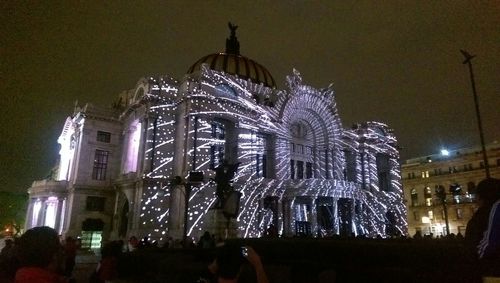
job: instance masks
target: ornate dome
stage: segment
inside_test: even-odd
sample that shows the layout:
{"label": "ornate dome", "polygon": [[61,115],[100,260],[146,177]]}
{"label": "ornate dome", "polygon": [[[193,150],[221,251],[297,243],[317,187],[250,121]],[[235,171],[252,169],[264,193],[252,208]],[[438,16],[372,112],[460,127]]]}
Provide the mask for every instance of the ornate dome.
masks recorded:
{"label": "ornate dome", "polygon": [[266,86],[271,88],[276,86],[274,79],[268,70],[258,63],[250,59],[239,54],[239,43],[236,37],[235,32],[238,27],[229,23],[229,27],[231,31],[230,38],[226,39],[226,53],[216,53],[205,56],[200,59],[191,66],[187,72],[189,74],[199,71],[202,64],[204,63],[208,64],[209,68],[216,71],[221,71],[229,74],[236,75],[241,78],[248,79],[255,83],[262,83]]}
{"label": "ornate dome", "polygon": [[200,70],[200,66],[204,63],[208,64],[209,68],[216,71],[222,71],[234,75],[238,75],[240,78],[249,79],[255,83],[262,83],[270,88],[275,87],[275,82],[269,71],[264,67],[258,63],[244,56],[224,53],[216,53],[205,56],[200,59],[190,67],[187,73],[189,74]]}

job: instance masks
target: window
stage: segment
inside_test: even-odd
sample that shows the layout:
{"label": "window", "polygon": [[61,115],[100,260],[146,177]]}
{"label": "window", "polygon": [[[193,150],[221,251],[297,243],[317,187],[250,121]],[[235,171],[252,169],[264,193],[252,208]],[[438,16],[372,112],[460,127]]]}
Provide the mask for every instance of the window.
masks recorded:
{"label": "window", "polygon": [[258,177],[262,177],[266,178],[267,176],[267,172],[266,174],[267,168],[266,155],[262,155],[258,154],[256,156],[256,176]]}
{"label": "window", "polygon": [[224,161],[225,147],[225,128],[223,124],[219,122],[214,121],[211,125],[211,136],[213,140],[213,144],[210,147],[210,168],[213,169],[220,165]]}
{"label": "window", "polygon": [[388,192],[391,188],[390,167],[390,159],[389,155],[385,154],[378,153],[376,156],[377,175],[378,177],[378,185],[380,190]]}
{"label": "window", "polygon": [[304,162],[302,161],[297,161],[297,179],[303,179],[304,175]]}
{"label": "window", "polygon": [[108,132],[101,131],[97,131],[97,141],[99,142],[110,143],[111,134]]}
{"label": "window", "polygon": [[295,179],[295,162],[292,158],[292,160],[290,160],[291,175],[291,179]]}
{"label": "window", "polygon": [[89,211],[104,211],[105,205],[105,200],[107,200],[103,197],[89,196],[86,199],[86,210]]}
{"label": "window", "polygon": [[414,211],[413,214],[415,222],[416,221],[420,221],[420,216],[418,211]]}
{"label": "window", "polygon": [[457,208],[456,211],[457,219],[462,219],[463,217],[463,212],[461,208]]}
{"label": "window", "polygon": [[306,153],[307,155],[311,155],[312,157],[313,152],[313,148],[310,146],[306,146],[305,149],[306,149]]}
{"label": "window", "polygon": [[357,181],[356,180],[356,157],[354,153],[350,151],[344,151],[345,158],[346,162],[345,177],[344,175],[345,180],[353,182]]}
{"label": "window", "polygon": [[301,154],[304,154],[304,146],[300,144],[298,144],[297,147],[297,152]]}
{"label": "window", "polygon": [[411,192],[411,205],[414,206],[418,206],[418,194],[416,189],[412,189]]}
{"label": "window", "polygon": [[212,138],[222,140],[226,139],[225,138],[225,128],[223,124],[218,122],[213,122],[211,126],[212,128]]}
{"label": "window", "polygon": [[426,206],[432,206],[432,192],[430,187],[425,187],[424,192],[424,194]]}
{"label": "window", "polygon": [[429,212],[428,210],[428,215],[429,219],[433,220],[434,216],[433,212],[431,209]]}
{"label": "window", "polygon": [[422,178],[429,178],[429,171],[422,171],[421,174]]}
{"label": "window", "polygon": [[313,178],[312,167],[312,163],[308,162],[306,162],[306,178],[308,179]]}
{"label": "window", "polygon": [[212,145],[210,148],[210,168],[213,169],[222,164],[224,157],[224,145]]}
{"label": "window", "polygon": [[291,151],[294,152],[296,151],[295,146],[294,142],[293,144],[292,142],[291,144],[290,148],[291,146]]}
{"label": "window", "polygon": [[95,180],[105,180],[106,178],[106,173],[108,161],[109,153],[108,151],[104,151],[102,150],[96,149],[93,167],[92,178]]}

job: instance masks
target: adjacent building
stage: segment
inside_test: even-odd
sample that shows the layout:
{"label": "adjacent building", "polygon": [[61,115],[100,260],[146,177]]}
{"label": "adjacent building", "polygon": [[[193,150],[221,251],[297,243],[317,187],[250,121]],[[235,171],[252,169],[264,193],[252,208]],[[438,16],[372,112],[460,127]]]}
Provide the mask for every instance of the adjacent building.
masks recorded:
{"label": "adjacent building", "polygon": [[[446,151],[444,150],[438,154],[409,159],[402,166],[402,173],[405,203],[408,209],[408,231],[411,236],[419,231],[422,235],[431,233],[435,236],[443,236],[447,234],[446,225],[446,215],[448,219],[449,233],[465,235],[466,224],[478,207],[475,195],[475,190],[478,183],[486,177],[484,160],[481,147]],[[500,178],[500,143],[493,143],[486,146],[491,178]],[[446,199],[445,206],[442,199]]]}
{"label": "adjacent building", "polygon": [[[302,235],[363,234],[371,237],[407,233],[406,210],[403,200],[397,140],[391,129],[381,122],[364,122],[345,129],[338,114],[333,85],[318,89],[304,83],[297,70],[287,77],[285,89],[278,89],[269,71],[258,63],[240,54],[234,26],[230,25],[232,34],[226,41],[226,52],[207,55],[195,62],[180,81],[167,76],[142,78],[132,90],[122,92],[112,107],[88,104],[76,107],[65,123],[58,141],[60,145],[60,160],[49,179],[34,182],[29,190],[30,198],[27,228],[44,224],[54,227],[62,234],[82,237],[84,245],[98,247],[102,240],[128,237],[132,235],[164,240],[167,235],[177,238],[182,237],[184,227],[188,236],[199,237],[206,229],[221,236],[260,237],[272,223],[285,236]],[[237,218],[226,221],[217,207],[215,169],[224,162],[231,164],[240,163],[231,185],[240,195]],[[190,184],[189,175],[197,176],[199,182]]]}

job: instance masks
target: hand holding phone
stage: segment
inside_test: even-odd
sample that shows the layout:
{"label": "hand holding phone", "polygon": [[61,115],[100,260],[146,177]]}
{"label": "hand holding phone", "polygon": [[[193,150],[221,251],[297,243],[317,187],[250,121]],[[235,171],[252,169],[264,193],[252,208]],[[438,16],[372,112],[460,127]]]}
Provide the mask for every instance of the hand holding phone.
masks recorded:
{"label": "hand holding phone", "polygon": [[243,257],[247,258],[248,256],[248,248],[244,246],[242,246],[241,249],[241,253]]}

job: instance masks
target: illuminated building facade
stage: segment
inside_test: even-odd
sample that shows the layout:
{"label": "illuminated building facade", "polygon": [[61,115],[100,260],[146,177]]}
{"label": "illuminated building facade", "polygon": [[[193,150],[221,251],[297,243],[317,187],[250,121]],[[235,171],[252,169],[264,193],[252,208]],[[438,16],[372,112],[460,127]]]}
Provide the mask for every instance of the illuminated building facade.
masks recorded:
{"label": "illuminated building facade", "polygon": [[[410,159],[402,165],[402,174],[405,199],[408,211],[408,233],[413,236],[418,230],[422,235],[431,233],[435,236],[442,236],[446,234],[445,208],[442,201],[435,192],[442,190],[446,193],[446,208],[450,233],[465,235],[466,224],[478,207],[475,196],[475,189],[478,183],[485,178],[485,172],[482,151],[479,147],[449,151],[445,151],[441,154],[437,154]],[[500,144],[494,143],[486,146],[491,177],[500,179]]]}
{"label": "illuminated building facade", "polygon": [[[340,235],[362,234],[372,237],[391,234],[406,234],[406,210],[403,202],[397,141],[390,128],[379,122],[364,122],[347,129],[342,127],[332,86],[319,90],[303,83],[301,76],[295,69],[287,79],[285,89],[277,89],[273,78],[266,68],[252,60],[240,55],[234,26],[230,26],[232,32],[226,43],[226,52],[206,56],[197,61],[180,81],[166,76],[142,78],[133,89],[122,93],[112,108],[100,108],[90,104],[76,109],[72,117],[68,118],[58,141],[61,145],[60,162],[52,180],[35,181],[30,191],[31,200],[28,214],[31,226],[48,224],[47,209],[50,202],[54,201],[54,226],[64,234],[81,235],[86,239],[115,238],[133,235],[163,240],[166,236],[181,237],[184,225],[185,197],[189,196],[187,235],[198,237],[206,230],[220,234],[222,219],[216,209],[215,183],[209,180],[215,176],[214,169],[224,160],[240,164],[233,182],[233,188],[241,193],[238,218],[231,220],[231,236],[259,238],[272,223],[282,235]],[[184,185],[172,182],[177,175],[186,181],[190,171],[203,172],[204,182],[196,184],[188,195]]]}

